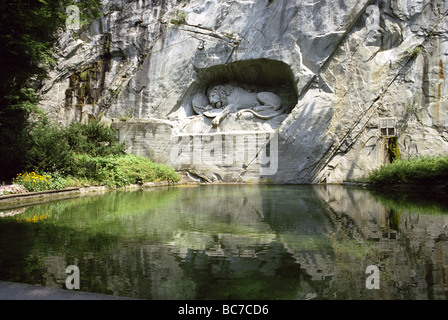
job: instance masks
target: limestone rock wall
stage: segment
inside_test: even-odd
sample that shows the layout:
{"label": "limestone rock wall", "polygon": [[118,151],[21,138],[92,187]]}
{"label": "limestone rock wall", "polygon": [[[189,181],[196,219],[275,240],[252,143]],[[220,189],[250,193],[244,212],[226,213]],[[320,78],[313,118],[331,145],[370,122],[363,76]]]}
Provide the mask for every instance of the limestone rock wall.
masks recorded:
{"label": "limestone rock wall", "polygon": [[[165,0],[153,1],[106,0],[103,17],[84,27],[75,36],[70,32],[61,34],[58,53],[60,62],[42,87],[42,106],[54,120],[66,126],[69,122],[100,118],[116,127],[129,150],[169,164],[205,181],[270,181],[280,183],[303,183],[336,182],[359,177],[387,162],[387,143],[390,136],[396,136],[402,157],[448,153],[448,118],[444,69],[447,62],[448,1],[438,0],[315,1],[263,0]],[[248,111],[238,115],[232,111],[216,126],[211,118],[195,112],[191,106],[198,94],[207,97],[214,84],[230,83],[249,92],[273,92],[282,99],[283,115],[263,120]],[[207,161],[195,162],[196,150],[208,152]],[[179,163],[178,159],[186,156],[190,162]]]}

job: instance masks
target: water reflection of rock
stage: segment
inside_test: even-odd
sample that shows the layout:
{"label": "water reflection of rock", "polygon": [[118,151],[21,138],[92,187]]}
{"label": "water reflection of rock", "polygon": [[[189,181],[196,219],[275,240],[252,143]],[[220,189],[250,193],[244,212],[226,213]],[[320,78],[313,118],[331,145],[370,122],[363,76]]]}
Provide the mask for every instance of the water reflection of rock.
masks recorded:
{"label": "water reflection of rock", "polygon": [[279,240],[304,272],[314,281],[321,281],[328,277],[334,276],[334,255],[328,235],[332,233],[333,227],[331,222],[326,216],[325,208],[320,200],[313,194],[311,189],[298,186],[261,188],[261,195],[263,199],[263,210],[266,220],[278,235]]}
{"label": "water reflection of rock", "polygon": [[[225,284],[221,296],[214,296],[218,298],[226,298],[225,291],[234,298],[236,293],[239,298],[268,298],[277,297],[299,299],[316,297],[319,288],[329,275],[333,275],[333,261],[331,243],[326,236],[333,226],[323,213],[322,203],[310,192],[298,197],[296,188],[289,189],[284,186],[278,188],[271,186],[228,186],[229,190],[223,192],[224,186],[210,186],[204,189],[199,198],[197,193],[192,194],[187,205],[181,207],[194,217],[194,228],[177,229],[171,245],[171,251],[181,258],[181,264],[189,278],[195,279],[199,298],[205,296],[204,289]],[[262,287],[258,292],[249,292],[251,288]],[[251,282],[244,291],[244,282]],[[223,227],[219,227],[219,221],[223,221]],[[250,296],[243,296],[241,290]],[[320,206],[322,211],[316,210]]]}
{"label": "water reflection of rock", "polygon": [[[262,276],[267,277],[283,272],[285,261],[289,261],[289,273],[286,278],[297,285],[294,297],[300,299],[309,297],[345,299],[375,298],[386,299],[424,299],[428,298],[447,299],[447,230],[448,216],[416,214],[386,207],[364,190],[337,186],[317,186],[306,188],[300,186],[236,187],[232,193],[223,192],[222,187],[204,189],[202,193],[192,192],[193,198],[185,197],[181,205],[188,219],[188,227],[177,229],[174,234],[170,250],[180,258],[180,266],[197,285],[197,289],[211,284],[203,284],[195,272],[202,270],[208,279],[221,279],[225,278],[242,279]],[[365,289],[365,268],[371,264],[379,265],[381,269],[381,289],[377,291]]]}
{"label": "water reflection of rock", "polygon": [[182,212],[178,222],[174,227],[174,235],[170,244],[174,247],[198,250],[205,250],[211,255],[220,255],[224,250],[233,253],[238,251],[240,247],[257,245],[271,242],[275,236],[270,226],[266,224],[257,187],[237,186],[207,186],[209,187],[185,189],[185,193],[176,204],[172,204],[173,210],[180,207]]}
{"label": "water reflection of rock", "polygon": [[[335,186],[315,186],[315,191],[328,206],[331,213],[329,216],[334,224],[337,238],[340,243],[347,239],[354,239],[359,246],[364,248],[365,257],[359,261],[366,263],[359,268],[366,268],[369,263],[379,265],[381,272],[381,289],[375,292],[377,298],[394,299],[448,299],[448,281],[447,277],[448,269],[448,214],[426,214],[422,212],[418,213],[385,206],[365,190]],[[336,254],[336,263],[343,263],[337,259],[347,257]]]}
{"label": "water reflection of rock", "polygon": [[[113,206],[104,209],[104,215],[97,211],[99,221],[105,223],[99,234],[93,233],[78,234],[78,231],[64,228],[50,230],[63,243],[81,243],[80,249],[73,248],[68,253],[60,246],[50,243],[45,267],[46,285],[62,286],[66,276],[64,266],[77,263],[82,273],[83,290],[152,299],[248,299],[306,299],[310,298],[337,299],[358,299],[369,298],[392,299],[447,299],[448,233],[448,215],[416,213],[385,206],[365,190],[338,186],[208,186],[175,189],[175,193],[165,192],[160,203],[155,203],[154,193],[132,194],[132,209],[112,215]],[[371,264],[379,265],[381,272],[381,290],[367,290],[365,286],[365,268]],[[115,206],[127,200],[128,194],[107,200]],[[78,201],[76,209],[66,209],[60,217],[69,217],[69,212],[76,212],[76,222],[80,208]],[[40,232],[33,235],[45,243],[47,234]],[[119,221],[117,228],[110,224],[114,219]],[[93,205],[89,201],[84,210]]]}

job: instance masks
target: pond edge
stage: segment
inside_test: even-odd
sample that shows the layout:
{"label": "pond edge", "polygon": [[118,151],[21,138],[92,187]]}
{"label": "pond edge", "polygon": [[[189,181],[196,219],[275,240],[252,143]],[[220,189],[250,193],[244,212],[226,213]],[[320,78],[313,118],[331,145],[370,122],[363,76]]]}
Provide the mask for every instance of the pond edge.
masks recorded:
{"label": "pond edge", "polygon": [[[81,196],[92,195],[112,191],[147,189],[159,187],[177,187],[195,185],[228,184],[233,185],[239,185],[248,184],[253,185],[254,183],[204,183],[182,180],[176,183],[168,181],[156,182],[149,182],[142,184],[134,184],[123,187],[112,188],[104,186],[71,187],[57,190],[49,190],[37,192],[30,192],[18,194],[0,195],[0,210],[16,208],[48,202],[78,197]],[[392,189],[396,191],[404,191],[429,190],[437,192],[444,192],[448,193],[448,185],[434,185],[430,186],[404,185],[382,186],[374,185],[368,183],[352,182],[345,182],[336,184],[322,184],[325,185],[340,185],[348,187],[352,187],[370,189]],[[268,184],[266,183],[256,183],[254,184]]]}
{"label": "pond edge", "polygon": [[125,190],[133,190],[157,187],[173,186],[173,182],[150,182],[140,185],[129,185],[125,187],[111,188],[104,186],[71,187],[57,190],[50,190],[35,192],[29,192],[25,193],[4,195],[0,196],[0,210],[38,204],[46,202],[60,200],[82,196],[90,194],[95,194],[112,191]]}

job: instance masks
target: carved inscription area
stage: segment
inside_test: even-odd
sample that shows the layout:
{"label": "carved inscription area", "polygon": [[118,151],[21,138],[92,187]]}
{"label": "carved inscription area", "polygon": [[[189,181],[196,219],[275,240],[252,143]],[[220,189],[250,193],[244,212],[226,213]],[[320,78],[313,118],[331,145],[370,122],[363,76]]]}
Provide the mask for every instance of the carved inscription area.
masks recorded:
{"label": "carved inscription area", "polygon": [[201,58],[224,57],[233,54],[259,53],[264,53],[268,51],[275,50],[279,50],[288,49],[284,45],[280,44],[272,44],[274,45],[269,45],[257,47],[228,47],[224,49],[217,50],[212,48],[207,50],[201,50],[196,53],[197,57]]}
{"label": "carved inscription area", "polygon": [[170,160],[172,164],[178,167],[196,168],[216,166],[232,166],[244,170],[253,165],[259,166],[260,170],[260,175],[272,175],[276,173],[278,168],[278,134],[274,131],[270,132],[243,132],[221,133],[195,134],[181,134],[174,139],[174,144],[170,153]]}

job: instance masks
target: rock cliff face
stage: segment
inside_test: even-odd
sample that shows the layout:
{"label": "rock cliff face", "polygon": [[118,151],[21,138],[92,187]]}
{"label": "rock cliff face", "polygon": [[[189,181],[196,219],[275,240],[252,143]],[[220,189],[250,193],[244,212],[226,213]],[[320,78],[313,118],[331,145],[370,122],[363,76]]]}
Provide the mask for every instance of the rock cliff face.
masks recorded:
{"label": "rock cliff face", "polygon": [[[128,151],[146,156],[185,171],[193,178],[208,181],[268,181],[280,183],[331,183],[359,177],[388,162],[388,139],[397,137],[401,157],[448,154],[448,108],[444,67],[448,61],[448,1],[436,0],[319,1],[315,0],[240,0],[228,1],[206,0],[106,0],[103,17],[82,28],[75,37],[69,31],[61,35],[58,48],[59,62],[42,89],[42,107],[55,120],[66,126],[69,122],[100,118],[119,130],[120,139],[127,143]],[[262,91],[281,100],[280,109],[265,101]],[[212,90],[223,84],[232,89]]]}

